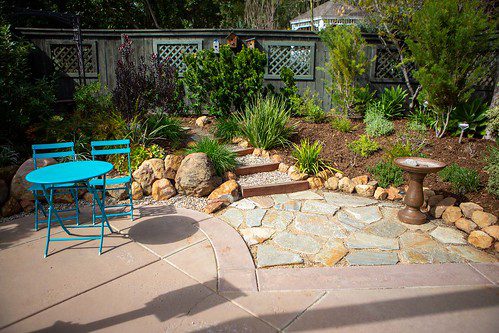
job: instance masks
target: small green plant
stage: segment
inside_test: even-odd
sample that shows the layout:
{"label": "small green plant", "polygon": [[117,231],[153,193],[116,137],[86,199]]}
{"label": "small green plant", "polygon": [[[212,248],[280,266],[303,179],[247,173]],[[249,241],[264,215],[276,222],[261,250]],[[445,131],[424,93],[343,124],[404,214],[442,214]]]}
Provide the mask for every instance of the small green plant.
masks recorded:
{"label": "small green plant", "polygon": [[455,162],[441,171],[439,173],[439,177],[443,180],[441,181],[450,182],[454,191],[460,194],[463,194],[476,191],[480,185],[480,181],[478,171],[467,168],[458,166]]}
{"label": "small green plant", "polygon": [[367,85],[363,87],[356,88],[354,92],[354,103],[353,108],[358,116],[364,116],[365,113],[368,105],[371,103],[374,97],[375,93],[375,91],[371,91],[368,85]]}
{"label": "small green plant", "polygon": [[404,181],[403,176],[403,171],[392,162],[386,160],[382,160],[377,163],[374,167],[368,169],[369,172],[373,174],[374,178],[378,181],[378,184],[382,187],[386,188],[391,185],[396,187],[401,185]]}
{"label": "small green plant", "polygon": [[428,129],[432,128],[435,124],[435,120],[433,112],[428,112],[425,108],[421,107],[417,107],[410,113],[408,117],[409,121],[407,124],[407,128],[412,131],[424,132]]}
{"label": "small green plant", "polygon": [[422,146],[415,147],[408,138],[404,139],[401,139],[396,142],[388,147],[385,153],[385,158],[391,161],[397,158],[402,157],[406,157],[421,156],[421,152]]}
{"label": "small green plant", "polygon": [[449,122],[449,130],[453,131],[453,135],[460,136],[461,130],[458,126],[459,123],[467,123],[469,126],[464,133],[469,137],[481,137],[485,135],[488,119],[487,115],[488,107],[481,99],[475,99],[470,102],[461,104],[452,112],[450,121]]}
{"label": "small green plant", "polygon": [[205,153],[213,164],[217,175],[221,176],[227,171],[233,170],[237,167],[236,155],[233,151],[226,146],[220,143],[216,140],[205,137],[198,141],[194,147],[187,149],[187,154],[194,153]]}
{"label": "small green plant", "polygon": [[294,144],[293,145],[292,157],[296,160],[296,165],[300,172],[303,172],[309,174],[314,175],[325,169],[332,169],[324,160],[320,158],[320,154],[323,148],[323,147],[317,140],[312,143],[307,139],[302,139],[300,145]]}
{"label": "small green plant", "polygon": [[163,113],[157,113],[150,116],[147,120],[148,128],[156,134],[160,139],[168,141],[170,145],[174,148],[178,148],[181,142],[185,139],[186,133],[182,126],[180,119]]}
{"label": "small green plant", "polygon": [[397,87],[385,88],[381,95],[379,102],[380,102],[379,108],[381,113],[388,119],[398,118],[404,116],[404,107],[408,92],[399,86],[398,86]]}
{"label": "small green plant", "polygon": [[496,147],[491,147],[489,150],[489,155],[486,160],[487,164],[484,170],[488,172],[489,176],[487,184],[487,191],[493,195],[497,198],[499,198],[499,149]]}
{"label": "small green plant", "polygon": [[227,117],[220,117],[215,121],[214,128],[214,136],[224,142],[229,142],[233,139],[241,135],[240,123],[237,117],[232,115]]}
{"label": "small green plant", "polygon": [[366,114],[365,120],[366,126],[366,133],[370,136],[377,137],[381,136],[388,135],[394,132],[394,126],[393,122],[385,118],[382,114],[375,111],[369,108]]}
{"label": "small green plant", "polygon": [[346,133],[351,132],[353,129],[353,125],[350,119],[344,116],[336,116],[332,118],[330,123],[332,128],[341,132]]}
{"label": "small green plant", "polygon": [[361,135],[359,139],[354,141],[350,142],[348,146],[352,152],[353,152],[357,155],[364,157],[367,157],[371,155],[380,149],[379,145],[376,141],[372,140],[366,135]]}
{"label": "small green plant", "polygon": [[323,123],[327,121],[327,116],[326,112],[322,108],[322,107],[318,105],[318,94],[311,92],[310,88],[307,88],[301,98],[302,102],[297,110],[297,114],[303,116],[307,122],[316,123]]}
{"label": "small green plant", "polygon": [[[159,146],[155,144],[153,144],[148,147],[139,143],[138,145],[132,145],[130,155],[130,162],[132,171],[136,170],[144,161],[153,158],[158,158],[163,159],[166,155],[165,150]],[[115,167],[118,172],[122,174],[128,174],[128,163],[126,155],[110,155],[110,161]]]}
{"label": "small green plant", "polygon": [[283,146],[288,144],[290,136],[295,132],[295,125],[289,125],[290,117],[290,111],[286,107],[284,102],[279,98],[268,96],[264,98],[259,97],[253,100],[250,104],[246,106],[244,113],[237,117],[239,122],[243,136],[250,142],[253,147],[264,149],[270,149],[277,146]]}

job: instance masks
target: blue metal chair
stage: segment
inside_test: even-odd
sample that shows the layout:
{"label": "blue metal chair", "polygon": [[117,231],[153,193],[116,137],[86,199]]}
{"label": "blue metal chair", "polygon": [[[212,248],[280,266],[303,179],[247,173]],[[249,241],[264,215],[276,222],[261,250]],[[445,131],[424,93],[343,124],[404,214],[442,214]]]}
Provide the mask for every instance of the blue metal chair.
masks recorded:
{"label": "blue metal chair", "polygon": [[[74,142],[63,142],[61,143],[39,144],[32,145],[34,165],[35,171],[38,167],[37,162],[38,159],[49,158],[68,158],[73,161],[76,161],[76,155],[74,149]],[[73,208],[58,210],[58,212],[70,212],[74,211],[75,215],[68,216],[60,218],[63,220],[76,220],[76,224],[79,225],[78,190],[72,182],[67,184],[62,184],[56,185],[57,189],[57,194],[71,194],[75,203],[75,208]],[[43,190],[41,185],[35,184],[28,189],[33,192],[35,203],[34,213],[35,217],[35,231],[39,230],[39,223],[47,223],[48,212],[45,209],[40,203],[40,199],[43,198]],[[40,211],[47,219],[41,220],[39,216]]]}
{"label": "blue metal chair", "polygon": [[[106,178],[106,185],[113,185],[112,188],[104,188],[102,178],[90,180],[90,185],[96,188],[97,192],[102,194],[102,200],[105,208],[123,208],[130,207],[129,211],[110,213],[106,213],[107,217],[125,216],[129,216],[133,222],[133,203],[131,187],[132,182],[130,152],[130,139],[125,139],[121,140],[93,141],[91,143],[91,152],[93,160],[97,158],[112,155],[127,155],[128,171],[128,175],[115,178]],[[129,199],[129,203],[125,204],[109,205],[105,205],[106,190],[127,190]],[[95,220],[102,217],[102,215],[97,215],[95,209],[95,197],[92,204],[93,218],[93,222],[95,225]],[[124,185],[121,187],[114,187],[117,185]]]}

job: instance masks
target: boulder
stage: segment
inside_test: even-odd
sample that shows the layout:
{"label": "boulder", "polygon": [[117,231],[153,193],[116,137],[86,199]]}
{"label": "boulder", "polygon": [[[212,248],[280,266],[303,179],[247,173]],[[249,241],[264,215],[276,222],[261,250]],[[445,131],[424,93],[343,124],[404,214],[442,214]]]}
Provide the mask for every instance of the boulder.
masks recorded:
{"label": "boulder", "polygon": [[22,208],[23,212],[28,213],[30,213],[34,211],[34,201],[28,200],[20,200],[19,203]]}
{"label": "boulder", "polygon": [[388,197],[388,193],[385,189],[381,187],[377,187],[373,195],[375,199],[380,200],[384,200]]}
{"label": "boulder", "polygon": [[368,183],[369,179],[370,178],[366,175],[363,175],[359,176],[352,178],[353,183],[356,185],[366,185]]}
{"label": "boulder", "polygon": [[170,180],[169,180],[165,178],[157,180],[153,183],[152,190],[152,197],[157,201],[165,201],[169,199],[177,194],[175,187],[171,184]]}
{"label": "boulder", "polygon": [[480,230],[474,230],[476,231],[472,231],[468,237],[468,242],[474,246],[481,249],[486,249],[492,246],[494,240],[491,236],[484,232]]}
{"label": "boulder", "polygon": [[456,221],[462,217],[462,213],[460,208],[455,206],[450,206],[445,209],[445,210],[442,215],[442,219],[444,220],[446,224],[451,225],[455,223]]}
{"label": "boulder", "polygon": [[278,167],[278,171],[282,173],[287,173],[288,169],[290,168],[287,164],[283,163],[280,163]]}
{"label": "boulder", "polygon": [[317,174],[316,176],[324,180],[325,181],[329,178],[333,176],[333,172],[327,169],[325,170],[323,170],[318,173]]}
{"label": "boulder", "polygon": [[195,122],[196,126],[200,127],[204,127],[205,125],[209,123],[209,118],[206,116],[201,116],[197,118]]}
{"label": "boulder", "polygon": [[140,185],[139,183],[134,181],[131,186],[132,195],[132,199],[135,200],[139,200],[143,198],[144,194],[143,195],[143,190]]}
{"label": "boulder", "polygon": [[461,203],[459,206],[462,211],[463,215],[467,218],[472,218],[472,215],[474,211],[478,210],[483,211],[483,208],[479,205],[475,203],[471,202],[463,202],[465,203]]}
{"label": "boulder", "polygon": [[153,170],[154,176],[157,179],[162,179],[166,178],[166,173],[164,160],[157,158],[153,158],[145,161],[141,164],[149,164]]}
{"label": "boulder", "polygon": [[175,178],[176,173],[184,157],[183,156],[175,155],[167,155],[164,161],[165,177],[163,178],[174,180]]}
{"label": "boulder", "polygon": [[475,210],[472,215],[472,219],[480,228],[484,228],[488,226],[496,224],[497,220],[497,217],[492,214],[484,212],[479,210]]}
{"label": "boulder", "polygon": [[366,197],[371,197],[373,196],[376,189],[376,187],[372,185],[366,184],[359,184],[355,186],[355,190],[358,194],[359,196]]}
{"label": "boulder", "polygon": [[283,158],[282,156],[278,154],[275,154],[270,157],[272,161],[272,162],[277,163],[282,163],[284,159]]}
{"label": "boulder", "polygon": [[355,185],[353,181],[349,178],[348,177],[344,177],[340,179],[338,185],[339,190],[340,190],[347,193],[353,193],[355,189]]}
{"label": "boulder", "polygon": [[439,202],[434,206],[433,205],[430,209],[430,213],[436,218],[441,218],[444,211],[449,207],[454,205],[456,201],[456,199],[451,197],[447,197]]}
{"label": "boulder", "polygon": [[328,178],[326,182],[325,183],[325,188],[329,190],[337,190],[338,188],[340,179],[334,176],[329,178]]}
{"label": "boulder", "polygon": [[[34,170],[34,163],[32,157],[23,163],[16,172],[12,179],[10,187],[10,195],[14,198],[18,200],[29,200],[34,201],[33,193],[27,189],[33,185],[27,181],[25,177],[28,173]],[[55,159],[51,158],[47,159],[37,159],[37,167],[39,168],[58,163]]]}
{"label": "boulder", "polygon": [[477,229],[477,225],[472,221],[466,218],[461,217],[454,223],[456,227],[457,228],[469,234],[470,233],[474,230]]}
{"label": "boulder", "polygon": [[74,202],[74,198],[73,197],[70,193],[65,193],[63,194],[55,192],[53,200],[54,203],[70,204]]}
{"label": "boulder", "polygon": [[486,227],[481,230],[485,232],[489,235],[493,237],[496,241],[499,240],[499,225],[493,225]]}
{"label": "boulder", "polygon": [[228,180],[222,184],[212,192],[211,193],[208,197],[209,200],[219,199],[221,197],[225,195],[230,195],[235,198],[239,198],[239,187],[238,183],[234,180]]}
{"label": "boulder", "polygon": [[108,187],[107,194],[111,197],[116,199],[119,201],[124,200],[128,198],[128,192],[127,190],[122,188],[127,184],[117,184],[113,185],[106,185],[107,189]]}
{"label": "boulder", "polygon": [[8,217],[21,212],[22,211],[22,207],[19,203],[15,198],[11,196],[4,204],[1,209],[1,213],[3,217]]}
{"label": "boulder", "polygon": [[400,191],[398,188],[391,186],[387,189],[386,189],[388,196],[387,194],[387,199],[390,200],[394,201],[397,200],[401,200],[402,198],[402,194],[401,196]]}
{"label": "boulder", "polygon": [[219,200],[210,202],[204,207],[203,212],[204,212],[208,214],[212,214],[221,209],[225,206],[225,203],[222,201],[217,201]]}
{"label": "boulder", "polygon": [[324,185],[324,180],[318,177],[309,177],[307,180],[311,189],[319,189],[323,187]]}
{"label": "boulder", "polygon": [[220,177],[217,177],[212,163],[206,154],[202,153],[194,153],[186,156],[183,160],[177,172],[175,179],[175,185],[179,194],[190,195],[200,197],[210,194],[221,182]]}
{"label": "boulder", "polygon": [[494,246],[494,250],[497,252],[499,252],[499,241],[498,241],[496,242],[495,242]]}
{"label": "boulder", "polygon": [[145,195],[150,195],[152,192],[152,185],[156,179],[155,174],[154,176],[154,171],[151,165],[147,163],[142,163],[133,173],[133,177],[135,181],[139,184],[143,191]]}
{"label": "boulder", "polygon": [[290,173],[289,176],[291,179],[292,180],[297,181],[302,180],[306,180],[308,178],[308,174],[299,172],[300,171],[297,171]]}
{"label": "boulder", "polygon": [[0,179],[0,206],[7,201],[9,194],[9,189],[7,183],[2,179]]}

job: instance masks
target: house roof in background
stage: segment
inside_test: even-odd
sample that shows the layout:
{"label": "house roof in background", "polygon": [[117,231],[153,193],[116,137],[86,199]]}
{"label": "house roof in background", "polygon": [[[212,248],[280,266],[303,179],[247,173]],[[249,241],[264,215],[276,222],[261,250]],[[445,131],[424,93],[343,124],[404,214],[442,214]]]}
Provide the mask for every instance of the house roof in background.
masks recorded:
{"label": "house roof in background", "polygon": [[[365,16],[364,12],[350,5],[341,2],[335,1],[329,1],[325,3],[314,8],[314,19],[319,18],[338,18],[359,17],[363,17]],[[294,18],[290,21],[291,23],[306,20],[310,20],[310,10]]]}

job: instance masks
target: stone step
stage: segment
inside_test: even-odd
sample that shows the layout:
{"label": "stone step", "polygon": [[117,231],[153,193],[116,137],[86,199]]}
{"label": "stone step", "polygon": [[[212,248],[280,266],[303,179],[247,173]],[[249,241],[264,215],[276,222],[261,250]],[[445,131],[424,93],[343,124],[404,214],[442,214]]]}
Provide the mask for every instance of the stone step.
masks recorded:
{"label": "stone step", "polygon": [[255,148],[249,148],[236,149],[232,150],[240,157],[241,156],[249,155],[253,153],[254,149]]}
{"label": "stone step", "polygon": [[279,163],[266,163],[268,164],[249,165],[240,167],[235,170],[236,175],[240,176],[245,175],[253,174],[263,172],[268,172],[277,170],[279,166]]}
{"label": "stone step", "polygon": [[309,184],[307,180],[303,181],[295,181],[282,183],[278,183],[265,185],[261,185],[241,187],[242,197],[248,198],[247,197],[268,195],[289,193],[308,190],[309,188]]}

